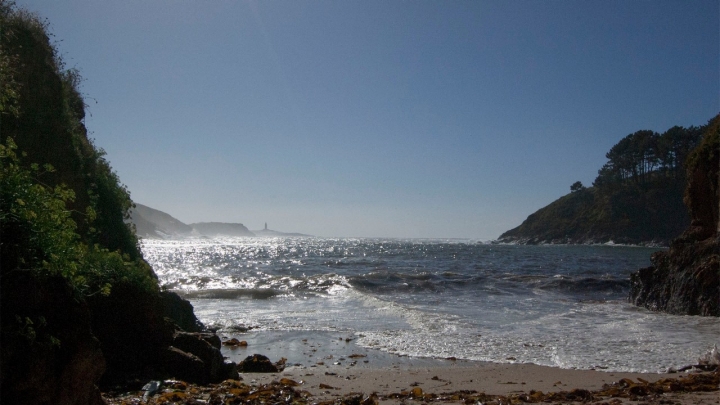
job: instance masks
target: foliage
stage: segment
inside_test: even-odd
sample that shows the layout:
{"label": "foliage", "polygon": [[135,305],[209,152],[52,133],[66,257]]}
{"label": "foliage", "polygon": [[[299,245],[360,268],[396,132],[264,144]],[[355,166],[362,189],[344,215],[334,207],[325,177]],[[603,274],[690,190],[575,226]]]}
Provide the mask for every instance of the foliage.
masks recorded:
{"label": "foliage", "polygon": [[62,186],[50,187],[42,183],[41,179],[45,173],[54,171],[50,165],[41,170],[36,164],[27,169],[21,165],[13,139],[8,139],[5,145],[0,145],[0,219],[2,270],[0,277],[4,277],[12,272],[29,271],[40,277],[62,276],[71,285],[78,299],[99,293],[105,295],[110,294],[113,284],[128,283],[139,286],[146,291],[157,291],[157,283],[148,265],[143,260],[133,259],[117,251],[112,252],[95,244],[88,247],[76,232],[76,225],[65,205],[75,197],[73,191]]}
{"label": "foliage", "polygon": [[701,144],[691,152],[687,160],[687,165],[688,186],[685,193],[684,200],[689,209],[693,222],[702,229],[705,230],[700,233],[713,234],[720,228],[718,224],[720,193],[718,175],[720,164],[720,113],[707,124]]}
{"label": "foliage", "polygon": [[[157,367],[158,354],[173,334],[172,324],[165,321],[162,295],[155,274],[142,257],[133,228],[126,224],[132,203],[129,193],[107,161],[103,150],[96,147],[88,137],[84,122],[86,106],[80,88],[82,78],[78,69],[67,69],[51,42],[46,23],[35,15],[16,8],[10,0],[0,0],[0,236],[0,403],[55,403],[54,398],[90,398],[107,365],[108,374],[117,376]],[[28,394],[38,401],[28,401]],[[67,376],[76,382],[68,384]]]}
{"label": "foliage", "polygon": [[0,0],[0,114],[4,144],[0,145],[0,230],[2,234],[2,275],[16,271],[29,271],[41,277],[59,276],[68,281],[79,298],[97,294],[108,294],[115,283],[130,283],[145,291],[157,291],[157,280],[152,270],[142,258],[134,232],[125,222],[132,204],[129,194],[104,156],[106,152],[95,147],[89,139],[84,125],[85,105],[80,89],[82,78],[77,68],[66,69],[62,59],[50,42],[47,23],[34,14],[16,7],[12,1]]}
{"label": "foliage", "polygon": [[586,189],[580,181],[577,181],[571,185],[570,188],[571,192],[576,192],[581,191]]}
{"label": "foliage", "polygon": [[[71,347],[84,339],[92,339],[90,323],[94,320],[139,322],[139,336],[147,336],[150,329],[161,327],[150,321],[161,319],[160,291],[155,274],[142,257],[134,231],[124,222],[132,205],[129,194],[104,156],[104,151],[95,147],[89,139],[84,125],[85,105],[80,89],[82,79],[77,69],[67,69],[51,44],[46,30],[47,24],[33,14],[17,9],[8,1],[0,0],[0,121],[2,137],[0,141],[0,291],[0,356],[4,370],[0,379],[0,391],[5,398],[11,373],[17,381],[36,378],[36,369],[24,369],[21,365],[40,361],[52,364],[72,361]],[[134,304],[124,296],[129,293],[135,300],[147,303],[142,309],[147,318],[134,317],[126,309]],[[118,303],[112,312],[104,311],[107,302]],[[102,322],[96,322],[92,331],[100,336]],[[117,350],[104,334],[103,346]],[[137,346],[153,346],[141,339]]]}
{"label": "foliage", "polygon": [[690,172],[704,164],[709,164],[714,160],[718,160],[718,154],[720,154],[720,114],[719,114],[712,119],[711,119],[705,127],[705,129],[702,141],[698,147],[690,151],[690,153],[686,154],[687,160],[687,168]]}
{"label": "foliage", "polygon": [[21,164],[28,167],[32,164],[50,164],[57,170],[42,177],[46,184],[54,186],[63,185],[74,193],[74,198],[65,201],[80,239],[89,246],[96,244],[111,251],[119,250],[134,260],[142,258],[133,229],[126,223],[132,203],[129,193],[109,164],[102,149],[96,148],[88,138],[84,123],[85,105],[80,89],[82,78],[77,68],[66,69],[62,59],[50,43],[47,24],[34,14],[15,8],[11,2],[0,0],[0,93],[3,137],[12,137],[20,150],[28,154]]}
{"label": "foliage", "polygon": [[662,134],[647,130],[640,130],[626,136],[610,149],[606,156],[608,161],[599,171],[594,186],[608,188],[629,182],[644,187],[650,186],[653,182],[670,180],[684,181],[684,163],[690,151],[698,145],[703,129],[696,127],[685,128],[674,126]]}

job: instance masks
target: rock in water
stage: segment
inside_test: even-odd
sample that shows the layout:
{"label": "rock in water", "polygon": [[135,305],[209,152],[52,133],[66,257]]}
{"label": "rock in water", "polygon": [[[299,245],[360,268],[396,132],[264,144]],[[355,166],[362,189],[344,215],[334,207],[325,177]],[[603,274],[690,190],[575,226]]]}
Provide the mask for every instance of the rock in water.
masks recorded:
{"label": "rock in water", "polygon": [[651,258],[653,266],[642,269],[631,275],[630,301],[636,305],[645,307],[651,310],[683,315],[720,316],[720,243],[713,238],[702,242],[687,243],[675,240],[668,252],[656,252]]}
{"label": "rock in water", "polygon": [[253,355],[248,357],[237,365],[238,371],[243,372],[254,372],[267,373],[278,372],[278,369],[266,356],[258,354]]}
{"label": "rock in water", "polygon": [[[87,305],[78,302],[67,282],[59,277],[49,277],[42,279],[33,276],[27,272],[18,271],[5,273],[0,284],[0,308],[2,323],[0,330],[0,362],[2,369],[0,376],[0,404],[40,405],[45,404],[72,405],[98,405],[103,403],[97,385],[105,369],[105,362],[99,341],[93,336],[91,326],[91,314]],[[33,327],[34,341],[18,327]]]}

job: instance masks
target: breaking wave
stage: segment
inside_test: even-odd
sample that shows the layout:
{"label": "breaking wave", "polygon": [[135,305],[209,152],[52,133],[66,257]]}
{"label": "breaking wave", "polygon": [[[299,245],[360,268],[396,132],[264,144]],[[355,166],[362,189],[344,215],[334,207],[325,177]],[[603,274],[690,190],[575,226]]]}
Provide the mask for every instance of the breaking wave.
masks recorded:
{"label": "breaking wave", "polygon": [[652,248],[605,246],[529,246],[484,244],[471,241],[368,239],[264,239],[243,238],[214,240],[143,241],[143,254],[153,266],[162,284],[190,299],[200,319],[208,325],[229,331],[256,330],[341,331],[357,335],[359,344],[392,353],[423,357],[449,357],[498,362],[525,362],[569,368],[597,368],[616,371],[657,371],[692,363],[716,343],[720,320],[657,314],[626,304],[631,272],[648,265]]}

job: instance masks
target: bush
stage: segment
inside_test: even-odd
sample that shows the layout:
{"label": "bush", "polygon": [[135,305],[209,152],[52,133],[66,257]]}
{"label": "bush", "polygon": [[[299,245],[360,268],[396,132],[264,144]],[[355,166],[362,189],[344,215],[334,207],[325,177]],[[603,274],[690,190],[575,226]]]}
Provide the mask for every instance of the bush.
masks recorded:
{"label": "bush", "polygon": [[113,285],[120,282],[133,284],[148,292],[158,292],[157,280],[149,266],[140,258],[133,258],[118,251],[111,251],[96,244],[89,246],[81,240],[66,204],[74,199],[74,192],[63,186],[51,187],[42,183],[43,174],[54,171],[48,164],[41,170],[38,165],[30,165],[29,169],[22,166],[16,152],[17,148],[12,139],[8,138],[5,144],[0,144],[0,233],[2,237],[1,251],[2,263],[0,277],[11,272],[26,271],[43,278],[60,276],[71,285],[78,299],[97,294],[109,295]]}

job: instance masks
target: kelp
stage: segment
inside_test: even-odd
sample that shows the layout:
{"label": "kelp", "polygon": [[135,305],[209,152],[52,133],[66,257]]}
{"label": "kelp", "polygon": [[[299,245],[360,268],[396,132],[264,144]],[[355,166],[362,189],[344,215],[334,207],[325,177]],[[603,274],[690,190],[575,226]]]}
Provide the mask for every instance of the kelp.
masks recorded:
{"label": "kelp", "polygon": [[662,400],[664,395],[671,394],[697,392],[711,392],[720,390],[720,373],[717,369],[713,372],[705,373],[694,373],[674,378],[666,378],[651,382],[639,378],[635,381],[626,377],[611,384],[605,384],[601,389],[592,391],[583,389],[545,393],[541,391],[535,391],[506,395],[492,395],[472,390],[466,390],[438,393],[426,393],[419,387],[404,391],[381,395],[375,394],[351,393],[332,400],[317,401],[310,392],[300,389],[306,383],[285,378],[263,385],[249,385],[237,380],[228,380],[216,385],[200,386],[174,380],[166,380],[161,391],[146,402],[142,401],[143,391],[120,394],[107,393],[104,397],[109,405],[181,405],[199,404],[222,405],[253,404],[307,404],[330,405],[374,405],[382,401],[403,401],[446,402],[472,404],[480,403],[489,405],[535,403],[560,403],[602,401],[613,404],[621,399],[639,401]]}

